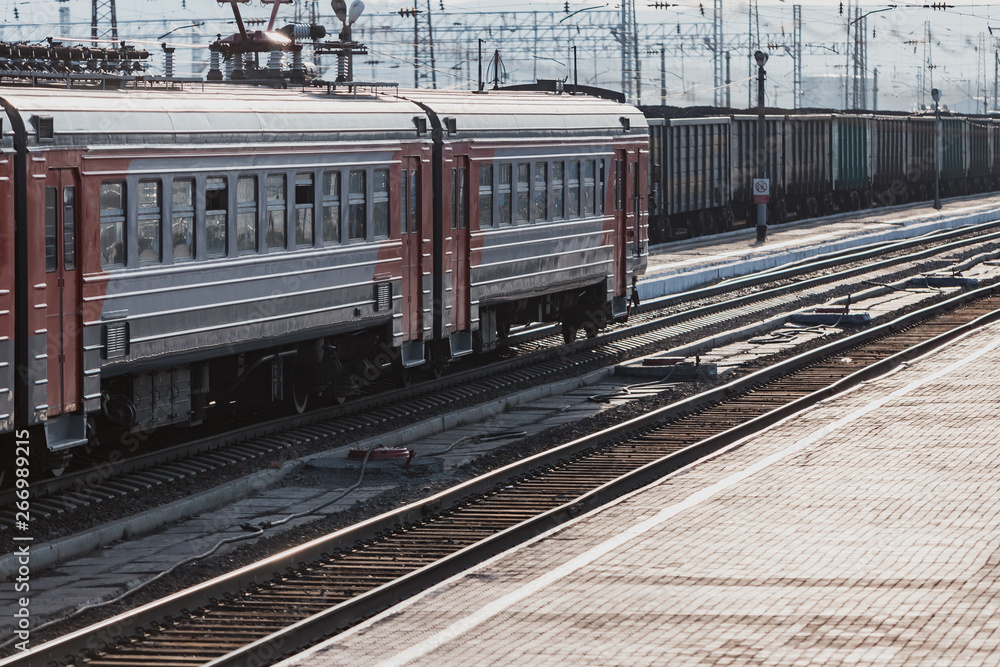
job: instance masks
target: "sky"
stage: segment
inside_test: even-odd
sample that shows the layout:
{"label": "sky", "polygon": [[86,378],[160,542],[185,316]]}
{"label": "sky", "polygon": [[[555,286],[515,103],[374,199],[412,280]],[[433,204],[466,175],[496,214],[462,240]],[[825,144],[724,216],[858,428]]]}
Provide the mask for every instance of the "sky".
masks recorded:
{"label": "sky", "polygon": [[[576,44],[580,82],[621,90],[621,50],[605,26],[620,14],[620,5],[596,0],[555,3],[473,0],[417,0],[419,9],[430,7],[435,34],[435,67],[432,74],[425,46],[420,61],[414,64],[413,43],[414,19],[398,15],[400,8],[414,6],[414,0],[387,2],[371,0],[354,29],[355,38],[369,45],[370,55],[355,61],[355,77],[413,86],[415,71],[421,84],[466,88],[474,84],[478,67],[475,55],[477,38],[484,39],[487,53],[499,48],[510,83],[571,76],[569,49]],[[912,110],[922,101],[929,104],[931,82],[943,91],[942,104],[963,113],[994,106],[995,51],[1000,37],[1000,4],[956,4],[935,10],[919,4],[862,3],[859,12],[867,15],[867,102],[870,109],[874,101],[873,81],[878,70],[878,109]],[[710,104],[714,101],[712,57],[705,40],[712,35],[713,0],[668,2],[666,8],[655,8],[653,0],[635,0],[640,36],[642,103],[661,104],[661,78],[665,80],[666,104],[681,106]],[[116,0],[119,36],[155,52],[150,68],[158,72],[163,65],[158,45],[163,40],[177,46],[178,74],[202,73],[208,56],[204,46],[218,35],[235,32],[230,6],[213,0]],[[734,107],[745,107],[750,99],[748,35],[759,34],[764,50],[769,51],[766,92],[768,106],[793,107],[793,2],[768,1],[759,3],[759,20],[750,21],[749,3],[723,1],[724,49],[731,53],[731,100]],[[803,86],[802,107],[844,107],[845,72],[854,72],[846,50],[848,18],[854,16],[853,3],[802,0]],[[40,41],[51,35],[73,42],[90,37],[91,0],[0,0],[0,39],[8,41]],[[289,23],[297,10],[308,16],[313,0],[298,0],[280,9],[279,24]],[[245,17],[265,17],[271,8],[255,0],[239,7]],[[338,31],[328,2],[315,2],[322,21],[333,34]],[[552,23],[551,39],[533,40],[535,20]],[[933,69],[925,68],[926,25],[931,27],[930,56]],[[67,29],[59,26],[60,8],[70,13]],[[426,39],[425,14],[416,25]]]}

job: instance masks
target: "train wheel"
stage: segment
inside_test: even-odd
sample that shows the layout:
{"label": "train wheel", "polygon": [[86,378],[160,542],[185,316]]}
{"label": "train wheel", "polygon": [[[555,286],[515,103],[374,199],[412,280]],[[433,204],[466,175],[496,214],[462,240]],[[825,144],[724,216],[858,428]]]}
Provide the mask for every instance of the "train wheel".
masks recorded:
{"label": "train wheel", "polygon": [[411,385],[413,381],[413,372],[412,368],[407,368],[397,359],[394,363],[394,372],[397,384],[402,387],[407,387]]}
{"label": "train wheel", "polygon": [[294,410],[295,414],[303,414],[306,410],[308,406],[310,393],[304,380],[297,374],[292,383],[292,387],[290,407]]}
{"label": "train wheel", "polygon": [[586,337],[589,339],[595,338],[598,334],[598,327],[596,323],[592,321],[584,321],[583,326]]}
{"label": "train wheel", "polygon": [[562,331],[564,343],[569,344],[575,341],[578,329],[576,325],[567,322],[563,322],[562,327]]}

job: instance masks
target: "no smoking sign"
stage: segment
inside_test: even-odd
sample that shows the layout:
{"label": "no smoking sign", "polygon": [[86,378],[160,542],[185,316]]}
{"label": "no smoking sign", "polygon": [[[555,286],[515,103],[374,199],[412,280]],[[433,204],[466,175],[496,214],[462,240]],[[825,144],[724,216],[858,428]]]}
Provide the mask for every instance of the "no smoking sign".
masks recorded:
{"label": "no smoking sign", "polygon": [[769,185],[769,179],[765,178],[753,178],[752,189],[753,203],[769,203],[770,190]]}

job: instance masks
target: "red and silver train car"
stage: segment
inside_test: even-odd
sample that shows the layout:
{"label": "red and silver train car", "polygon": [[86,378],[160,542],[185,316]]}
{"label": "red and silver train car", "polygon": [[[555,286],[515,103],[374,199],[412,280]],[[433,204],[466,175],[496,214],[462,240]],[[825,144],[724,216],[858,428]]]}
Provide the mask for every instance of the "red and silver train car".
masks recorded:
{"label": "red and silver train car", "polygon": [[435,132],[440,132],[435,168],[440,168],[434,209],[441,212],[434,249],[441,266],[435,271],[435,292],[441,300],[435,338],[448,341],[450,355],[493,349],[504,341],[512,325],[536,322],[561,322],[567,342],[582,328],[591,336],[613,318],[624,318],[631,277],[645,271],[648,247],[645,211],[648,161],[647,122],[637,109],[596,97],[503,91],[484,94],[417,91],[405,95],[427,109]]}
{"label": "red and silver train car", "polygon": [[14,353],[1,359],[26,370],[12,379],[15,424],[43,430],[49,451],[68,451],[94,437],[94,424],[132,431],[199,422],[211,404],[283,401],[303,410],[308,396],[344,397],[390,367],[402,370],[497,346],[513,323],[561,321],[568,339],[624,315],[631,279],[646,268],[644,200],[648,138],[642,115],[632,107],[593,98],[537,93],[431,93],[367,96],[218,87],[195,91],[107,91],[0,89],[10,181],[0,181],[0,204],[14,206],[16,256],[6,243],[0,276],[15,294]]}

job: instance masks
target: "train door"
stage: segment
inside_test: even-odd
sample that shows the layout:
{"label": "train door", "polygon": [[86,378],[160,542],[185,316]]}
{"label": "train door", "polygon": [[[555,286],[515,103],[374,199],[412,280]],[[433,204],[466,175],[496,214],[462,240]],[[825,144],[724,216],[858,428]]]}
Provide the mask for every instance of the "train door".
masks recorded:
{"label": "train door", "polygon": [[470,246],[468,216],[469,207],[467,198],[469,173],[468,157],[462,156],[455,158],[451,172],[451,228],[453,259],[451,264],[452,274],[454,319],[457,331],[471,331],[470,312]]}
{"label": "train door", "polygon": [[[630,157],[629,165],[632,195],[631,199],[632,203],[631,218],[626,217],[626,252],[633,261],[629,268],[630,272],[634,263],[640,259],[642,247],[642,229],[645,201],[643,185],[647,182],[646,174],[640,167],[640,151],[636,149],[634,155]],[[705,127],[706,131],[711,128]]]}
{"label": "train door", "polygon": [[82,334],[80,286],[77,251],[77,209],[78,175],[74,168],[49,169],[45,185],[45,261],[47,296],[46,324],[47,334],[47,391],[48,413],[50,417],[75,411],[82,407],[81,394],[81,359]]}
{"label": "train door", "polygon": [[614,200],[613,204],[615,219],[614,229],[615,241],[615,292],[622,295],[626,289],[626,276],[628,261],[633,255],[633,248],[636,244],[636,218],[632,204],[632,181],[629,170],[637,168],[630,160],[627,149],[616,149],[612,173],[614,192]]}
{"label": "train door", "polygon": [[421,237],[420,194],[420,157],[404,157],[401,173],[400,225],[402,249],[402,287],[404,331],[404,341],[423,340],[423,328],[421,283],[422,279],[421,262],[422,241]]}

